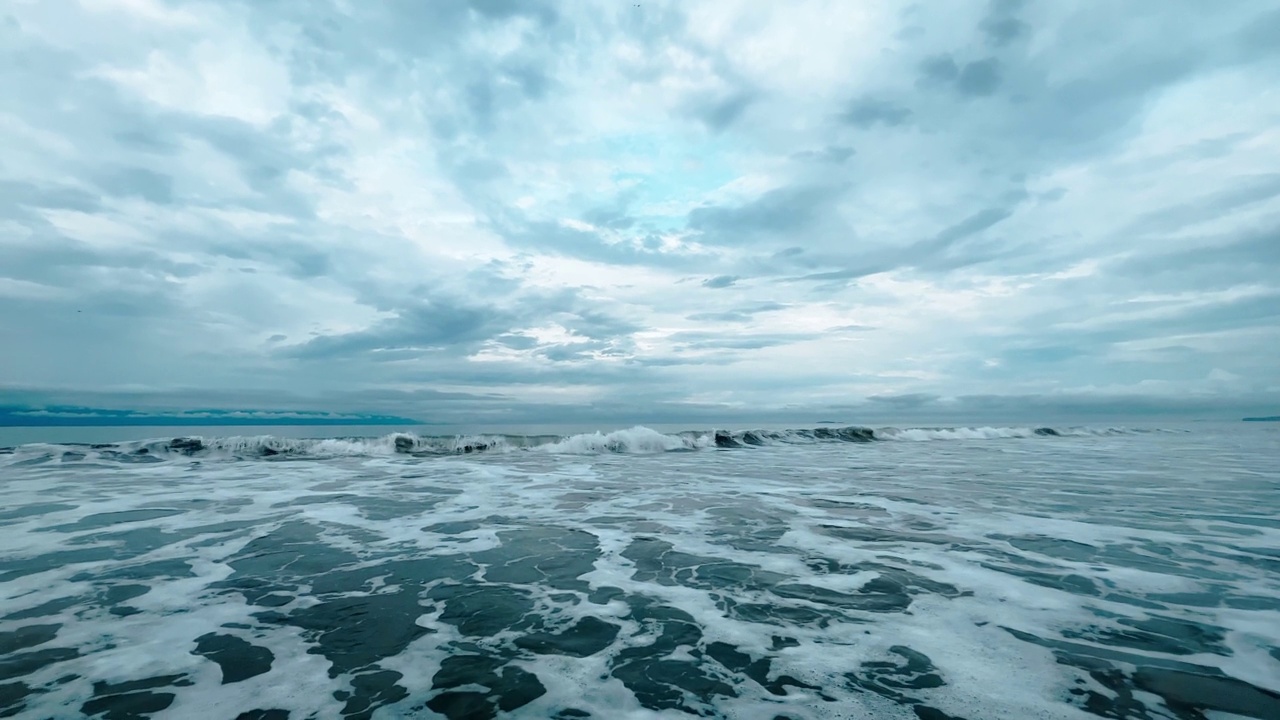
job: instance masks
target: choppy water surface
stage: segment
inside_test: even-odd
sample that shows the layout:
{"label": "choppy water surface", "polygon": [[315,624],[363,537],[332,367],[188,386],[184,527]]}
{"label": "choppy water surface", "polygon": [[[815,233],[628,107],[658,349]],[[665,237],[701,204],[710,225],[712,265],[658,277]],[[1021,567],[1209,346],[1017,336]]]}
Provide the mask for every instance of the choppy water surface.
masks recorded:
{"label": "choppy water surface", "polygon": [[129,718],[659,717],[806,718],[1280,718],[1280,434],[1269,426],[1206,432],[899,431],[848,437],[730,435],[669,436],[642,431],[526,443],[460,441],[448,448],[413,438],[294,446],[242,440],[105,446],[21,446],[0,456],[0,716]]}

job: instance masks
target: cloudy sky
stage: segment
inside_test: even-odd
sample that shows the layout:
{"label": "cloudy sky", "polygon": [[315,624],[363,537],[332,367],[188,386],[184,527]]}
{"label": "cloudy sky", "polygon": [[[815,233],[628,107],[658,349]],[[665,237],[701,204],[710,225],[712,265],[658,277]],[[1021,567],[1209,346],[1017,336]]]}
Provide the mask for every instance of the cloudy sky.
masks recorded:
{"label": "cloudy sky", "polygon": [[660,418],[900,411],[1083,408],[1095,411],[1280,412],[1280,14],[1273,1],[1136,0],[1132,2],[709,2],[355,1],[6,0],[0,17],[0,401],[124,407],[236,407],[391,412],[425,419]]}

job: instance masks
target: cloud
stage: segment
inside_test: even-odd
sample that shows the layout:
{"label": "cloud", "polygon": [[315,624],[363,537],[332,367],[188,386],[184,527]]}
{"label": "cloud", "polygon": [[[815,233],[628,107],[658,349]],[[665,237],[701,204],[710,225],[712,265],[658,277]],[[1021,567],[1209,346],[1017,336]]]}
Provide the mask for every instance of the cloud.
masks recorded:
{"label": "cloud", "polygon": [[770,190],[747,202],[733,206],[707,206],[696,208],[689,213],[687,224],[691,230],[701,233],[700,239],[705,242],[728,245],[741,245],[763,240],[772,240],[789,233],[803,233],[812,229],[824,220],[831,201],[839,195],[839,189],[829,185],[792,185]]}
{"label": "cloud", "polygon": [[385,351],[403,350],[422,351],[454,347],[479,341],[508,330],[512,322],[491,308],[473,307],[454,302],[429,300],[412,307],[399,310],[395,316],[364,330],[319,336],[297,346],[281,348],[285,355],[301,359],[319,360]]}
{"label": "cloud", "polygon": [[920,85],[924,88],[947,87],[964,96],[978,97],[992,95],[1000,85],[1001,73],[999,61],[995,58],[987,58],[959,64],[949,55],[939,55],[925,60],[920,67]]}
{"label": "cloud", "polygon": [[775,302],[758,302],[725,311],[713,312],[701,312],[688,315],[686,319],[696,322],[709,322],[713,323],[732,322],[749,322],[756,314],[779,311],[787,309],[787,305]]}
{"label": "cloud", "polygon": [[1280,70],[1280,12],[1246,3],[1194,14],[1177,4],[1078,6],[1000,0],[914,9],[885,4],[593,4],[499,1],[326,5],[52,1],[6,6],[0,31],[0,317],[6,318],[0,401],[102,407],[295,408],[490,422],[804,416],[826,410],[947,416],[1128,411],[1269,414],[1278,387],[1280,200],[1280,100],[1267,91]]}
{"label": "cloud", "polygon": [[739,119],[755,99],[754,93],[744,90],[738,90],[724,96],[716,98],[701,98],[692,102],[690,111],[710,129],[717,132],[723,131]]}
{"label": "cloud", "polygon": [[138,198],[156,204],[167,204],[173,201],[174,195],[173,181],[169,176],[138,167],[124,167],[109,171],[96,183],[103,193],[110,196]]}
{"label": "cloud", "polygon": [[980,29],[989,45],[999,48],[1010,44],[1026,36],[1030,29],[1029,25],[1018,17],[1018,12],[1025,3],[1021,0],[993,0],[989,6],[988,12],[979,24]]}
{"label": "cloud", "polygon": [[704,287],[716,289],[729,287],[735,284],[740,279],[738,276],[720,275],[705,280],[701,283]]}
{"label": "cloud", "polygon": [[864,97],[854,100],[840,116],[845,122],[863,128],[869,128],[879,124],[892,127],[901,125],[907,122],[911,115],[911,111],[888,100]]}
{"label": "cloud", "polygon": [[942,398],[937,395],[925,393],[911,393],[895,395],[874,395],[867,398],[870,403],[897,408],[916,408],[937,402]]}
{"label": "cloud", "polygon": [[804,161],[813,161],[825,163],[842,164],[854,156],[857,152],[851,147],[839,145],[832,145],[819,150],[804,150],[793,153],[792,158]]}

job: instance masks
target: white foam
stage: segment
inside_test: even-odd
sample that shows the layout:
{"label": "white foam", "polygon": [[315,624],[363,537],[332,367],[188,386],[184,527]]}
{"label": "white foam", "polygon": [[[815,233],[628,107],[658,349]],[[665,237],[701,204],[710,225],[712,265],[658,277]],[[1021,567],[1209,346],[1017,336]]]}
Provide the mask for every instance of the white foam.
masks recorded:
{"label": "white foam", "polygon": [[665,434],[640,425],[633,428],[560,437],[479,434],[450,436],[426,436],[400,432],[379,437],[306,439],[259,435],[212,437],[196,435],[181,438],[155,439],[98,446],[39,444],[21,445],[10,454],[0,455],[0,466],[35,463],[84,465],[120,462],[123,455],[129,463],[165,461],[171,462],[224,461],[293,458],[393,457],[406,454],[445,455],[480,453],[503,453],[534,448],[555,454],[652,453],[717,447],[718,435],[723,435],[731,446],[815,444],[828,442],[881,440],[888,441],[983,440],[1062,436],[1069,437],[1098,437],[1135,432],[1121,428],[1096,428],[1078,427],[1057,429],[1022,427],[880,428],[832,428],[777,430],[699,431]]}
{"label": "white foam", "polygon": [[553,453],[580,454],[617,453],[656,453],[696,447],[697,445],[679,436],[666,435],[642,426],[637,426],[630,429],[614,431],[606,434],[600,432],[576,435],[537,448],[543,451]]}
{"label": "white foam", "polygon": [[[908,693],[950,714],[966,717],[1089,718],[1062,699],[1077,680],[1099,693],[1110,692],[1055,660],[1051,650],[1017,639],[1000,625],[1051,640],[1076,629],[1123,629],[1119,619],[1145,619],[1150,611],[1103,597],[1114,592],[1137,597],[1221,587],[1245,597],[1280,595],[1280,580],[1240,556],[1273,548],[1280,536],[1273,528],[1225,524],[1220,515],[1269,516],[1263,490],[1278,480],[1269,450],[1223,458],[1204,451],[1221,440],[1190,435],[1116,435],[1100,442],[1011,443],[1028,452],[999,453],[991,443],[952,443],[942,452],[919,442],[827,443],[781,434],[775,446],[720,453],[669,453],[715,442],[711,434],[669,435],[641,427],[570,437],[536,452],[504,452],[462,457],[418,458],[395,453],[396,435],[371,441],[377,452],[329,440],[326,458],[284,463],[194,463],[188,458],[150,465],[49,464],[5,467],[3,508],[64,501],[72,507],[15,521],[0,532],[0,549],[8,559],[107,544],[111,532],[146,529],[174,532],[235,519],[254,524],[244,532],[189,537],[132,558],[66,565],[0,584],[6,611],[32,608],[48,599],[92,594],[100,572],[158,560],[186,560],[197,577],[154,579],[149,593],[129,601],[140,613],[123,619],[76,606],[44,619],[0,622],[0,632],[36,622],[63,623],[55,645],[80,648],[83,657],[50,666],[22,681],[53,689],[27,699],[34,716],[65,716],[91,695],[93,680],[119,681],[186,672],[194,686],[159,689],[178,696],[164,716],[233,715],[253,707],[288,707],[300,716],[334,717],[341,709],[332,692],[349,687],[349,676],[328,680],[329,663],[298,628],[258,622],[238,594],[210,591],[207,584],[228,576],[234,555],[289,522],[307,522],[322,530],[322,541],[360,556],[359,565],[496,548],[504,530],[524,524],[589,531],[599,542],[600,558],[580,580],[679,609],[695,617],[706,643],[723,641],[756,658],[773,657],[773,670],[823,687],[835,704],[797,687],[780,697],[737,677],[739,698],[718,700],[714,711],[731,718],[914,717],[910,709],[877,695],[849,691],[845,674],[894,657],[889,648],[902,644],[928,656],[947,685]],[[680,553],[761,568],[814,587],[856,594],[888,565],[972,594],[956,598],[917,592],[907,614],[848,610],[828,627],[748,622],[725,613],[724,599],[825,609],[821,604],[775,596],[762,586],[709,590],[689,582],[665,585],[638,578],[626,549],[640,536],[669,543]],[[610,672],[616,651],[652,644],[659,628],[640,626],[623,598],[599,606],[575,590],[572,603],[548,587],[525,586],[548,627],[556,630],[590,616],[622,627],[610,651],[586,658],[518,654],[517,664],[538,675],[548,692],[515,715],[545,717],[569,706],[603,717],[656,718]],[[1280,612],[1185,605],[1166,599],[1163,615],[1224,627],[1230,658],[1202,652],[1173,659],[1199,663],[1268,689],[1280,689],[1276,663],[1266,650],[1280,644]],[[425,599],[419,624],[434,630],[379,666],[400,671],[410,696],[378,716],[400,717],[433,696],[432,676],[459,642],[494,654],[509,649],[511,631],[485,638],[464,637]],[[211,662],[190,654],[195,637],[211,631],[239,633],[277,656],[271,673],[223,687]],[[1081,559],[1020,547],[1006,538],[1046,538],[1137,553],[1155,546],[1188,563],[1181,574],[1119,565],[1103,555]],[[180,508],[182,514],[102,528],[49,531],[95,514],[144,508]],[[1100,588],[1098,597],[1045,586],[1002,569],[1019,563],[1045,575],[1075,574]],[[1007,428],[952,428],[923,439],[981,440],[1031,437]],[[421,509],[388,518],[367,514],[360,503],[371,498],[406,504],[430,496]],[[897,537],[850,540],[822,526],[900,533]],[[456,534],[422,530],[430,524],[484,522],[485,526]],[[735,544],[733,538],[778,527],[782,537]],[[386,577],[347,596],[398,591]],[[797,647],[773,649],[774,634],[793,638]],[[670,658],[693,660],[695,647],[686,644]],[[317,603],[305,596],[280,611]],[[56,686],[55,679],[75,673],[82,679]],[[220,629],[226,622],[250,625],[252,630]],[[814,558],[846,566],[828,572]],[[1203,567],[1226,580],[1194,576]]]}
{"label": "white foam", "polygon": [[938,440],[961,440],[1023,438],[1033,437],[1035,433],[1034,428],[1013,428],[978,427],[974,428],[912,429],[883,428],[876,431],[876,439],[891,440],[921,441]]}

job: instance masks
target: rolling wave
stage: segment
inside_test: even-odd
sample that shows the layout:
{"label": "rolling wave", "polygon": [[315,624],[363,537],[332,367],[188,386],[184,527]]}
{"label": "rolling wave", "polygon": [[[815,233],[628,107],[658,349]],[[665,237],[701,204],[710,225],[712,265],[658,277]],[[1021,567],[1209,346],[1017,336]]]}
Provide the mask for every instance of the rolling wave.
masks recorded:
{"label": "rolling wave", "polygon": [[54,461],[67,462],[95,461],[146,463],[187,460],[321,459],[343,457],[395,456],[429,457],[514,452],[541,452],[559,454],[649,453],[825,443],[854,443],[1021,439],[1102,436],[1143,432],[1124,428],[980,427],[910,428],[829,427],[777,430],[695,430],[666,434],[639,425],[630,429],[570,435],[516,435],[494,434],[442,436],[394,433],[378,437],[300,439],[271,436],[189,437],[103,444],[32,444],[0,449],[0,464],[31,464]]}

